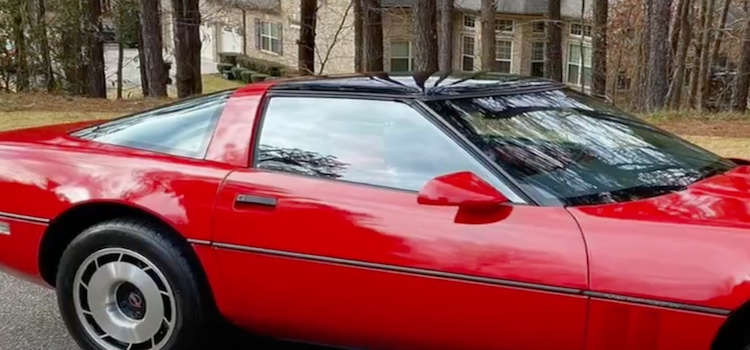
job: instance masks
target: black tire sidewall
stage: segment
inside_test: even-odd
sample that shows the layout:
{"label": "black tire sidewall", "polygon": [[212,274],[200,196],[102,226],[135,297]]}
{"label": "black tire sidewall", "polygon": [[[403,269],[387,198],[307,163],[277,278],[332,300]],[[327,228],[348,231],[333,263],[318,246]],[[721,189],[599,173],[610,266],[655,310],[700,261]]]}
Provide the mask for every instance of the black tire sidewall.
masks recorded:
{"label": "black tire sidewall", "polygon": [[57,296],[60,313],[70,333],[78,344],[85,350],[100,350],[101,348],[87,333],[77,315],[74,303],[74,279],[80,265],[91,255],[105,248],[124,248],[138,253],[153,263],[161,272],[167,280],[175,297],[176,316],[171,337],[162,349],[166,350],[177,349],[192,349],[196,335],[200,330],[203,317],[200,290],[193,271],[177,247],[155,228],[132,221],[115,221],[97,225],[87,230],[73,240],[63,254],[60,263],[57,276]]}

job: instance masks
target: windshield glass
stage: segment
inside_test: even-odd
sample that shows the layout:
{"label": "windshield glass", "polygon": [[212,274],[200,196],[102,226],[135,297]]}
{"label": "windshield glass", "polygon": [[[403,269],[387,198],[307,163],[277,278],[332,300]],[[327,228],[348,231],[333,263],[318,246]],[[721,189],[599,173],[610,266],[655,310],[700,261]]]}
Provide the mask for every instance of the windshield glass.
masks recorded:
{"label": "windshield glass", "polygon": [[655,196],[683,189],[688,185],[705,178],[725,172],[737,165],[727,160],[656,128],[611,106],[582,94],[568,90],[551,90],[539,92],[476,98],[427,101],[427,105],[442,116],[541,203],[574,206],[620,202]]}

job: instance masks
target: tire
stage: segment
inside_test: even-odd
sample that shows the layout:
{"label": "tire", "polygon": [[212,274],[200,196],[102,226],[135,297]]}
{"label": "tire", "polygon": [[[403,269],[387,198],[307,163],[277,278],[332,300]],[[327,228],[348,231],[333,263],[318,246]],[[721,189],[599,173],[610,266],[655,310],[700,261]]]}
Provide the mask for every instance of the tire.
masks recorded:
{"label": "tire", "polygon": [[[199,275],[187,255],[189,247],[174,240],[160,227],[143,221],[128,219],[119,219],[101,223],[87,229],[73,240],[63,253],[56,278],[58,306],[63,320],[70,334],[83,350],[117,350],[128,349],[128,344],[134,344],[130,349],[179,350],[196,348],[198,337],[213,318],[205,290],[201,287]],[[134,327],[131,331],[123,325]]]}

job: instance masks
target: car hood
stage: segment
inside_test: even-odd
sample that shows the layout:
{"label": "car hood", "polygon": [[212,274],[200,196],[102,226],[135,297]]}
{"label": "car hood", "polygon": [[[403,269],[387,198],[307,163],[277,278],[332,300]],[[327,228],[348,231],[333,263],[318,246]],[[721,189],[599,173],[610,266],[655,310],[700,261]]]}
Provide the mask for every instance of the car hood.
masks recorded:
{"label": "car hood", "polygon": [[643,220],[670,223],[696,224],[745,228],[750,228],[750,166],[738,166],[723,174],[717,175],[690,185],[687,189],[660,196],[629,202],[590,206],[576,207],[573,211],[594,216],[630,220]]}

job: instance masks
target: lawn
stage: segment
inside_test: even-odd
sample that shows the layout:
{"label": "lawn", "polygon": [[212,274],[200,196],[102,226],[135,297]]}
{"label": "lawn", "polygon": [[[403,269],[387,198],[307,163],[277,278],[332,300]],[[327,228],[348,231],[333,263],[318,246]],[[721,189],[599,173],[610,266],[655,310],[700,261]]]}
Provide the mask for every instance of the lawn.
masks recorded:
{"label": "lawn", "polygon": [[[7,130],[51,124],[100,119],[109,119],[160,105],[171,100],[132,98],[121,100],[104,100],[66,97],[43,94],[0,94],[0,130]],[[672,113],[644,117],[649,121],[659,126],[723,156],[750,158],[750,119],[740,114],[718,114],[706,116],[696,114]],[[205,93],[239,87],[239,83],[226,80],[217,75],[204,75],[203,80]],[[140,91],[134,91],[130,94],[140,94]]]}
{"label": "lawn", "polygon": [[[89,120],[109,119],[150,108],[172,101],[174,99],[146,99],[135,97],[140,95],[140,88],[123,94],[127,98],[122,100],[108,99],[92,99],[32,93],[24,94],[6,94],[0,93],[0,130],[8,130],[60,123],[65,123]],[[235,88],[242,85],[234,81],[225,80],[220,76],[215,74],[203,75],[203,89],[205,93]],[[175,91],[170,88],[170,96],[174,96]]]}
{"label": "lawn", "polygon": [[[237,83],[239,82],[224,79],[218,74],[206,74],[202,76],[203,82],[203,91],[208,92],[224,90],[234,88],[239,86],[243,83]],[[127,89],[123,90],[123,98],[132,99],[142,98],[143,96],[141,87],[137,87],[135,88]],[[169,97],[173,98],[177,96],[177,92],[174,85],[170,85],[167,92]],[[108,93],[108,98],[112,99],[116,98],[116,91],[109,90]]]}

